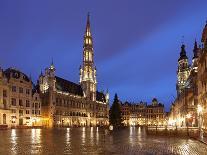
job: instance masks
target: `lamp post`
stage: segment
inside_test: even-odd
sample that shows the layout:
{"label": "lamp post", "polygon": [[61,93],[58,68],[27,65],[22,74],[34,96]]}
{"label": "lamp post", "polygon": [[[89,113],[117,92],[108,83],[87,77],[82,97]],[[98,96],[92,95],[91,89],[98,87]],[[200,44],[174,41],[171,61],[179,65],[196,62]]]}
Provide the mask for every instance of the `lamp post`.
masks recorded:
{"label": "lamp post", "polygon": [[200,104],[199,106],[198,104],[197,111],[199,119],[198,126],[199,130],[199,134],[201,141],[203,138],[202,125],[202,113],[203,109]]}
{"label": "lamp post", "polygon": [[189,130],[188,125],[190,117],[191,119],[191,114],[187,114],[186,116],[187,120],[187,134],[189,137]]}

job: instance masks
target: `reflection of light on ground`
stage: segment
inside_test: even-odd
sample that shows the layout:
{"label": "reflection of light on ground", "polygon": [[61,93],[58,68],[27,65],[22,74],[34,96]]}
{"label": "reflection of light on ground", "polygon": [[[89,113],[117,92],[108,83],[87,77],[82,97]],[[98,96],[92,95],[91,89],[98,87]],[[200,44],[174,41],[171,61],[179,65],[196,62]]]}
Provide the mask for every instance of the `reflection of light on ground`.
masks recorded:
{"label": "reflection of light on ground", "polygon": [[130,137],[133,133],[133,131],[134,127],[132,126],[130,126]]}
{"label": "reflection of light on ground", "polygon": [[93,139],[93,127],[91,127],[90,136],[91,139]]}
{"label": "reflection of light on ground", "polygon": [[41,143],[41,134],[42,130],[40,129],[31,129],[31,142],[32,146],[31,151],[32,154],[35,153],[33,154],[40,153]]}
{"label": "reflection of light on ground", "polygon": [[[52,130],[48,129],[34,130],[36,129],[18,130],[8,130],[0,132],[0,151],[0,155],[13,154],[11,155],[22,154],[58,154],[110,154],[111,151],[117,154],[183,154],[193,154],[193,155],[203,154],[205,155],[207,151],[206,145],[195,140],[191,139],[189,140],[185,138],[173,136],[174,137],[164,136],[160,136],[146,135],[144,127],[138,127],[126,128],[119,131],[113,131],[108,134],[104,134],[104,129],[100,128],[98,132],[96,127],[90,128],[84,128],[86,129],[80,128],[56,129]],[[82,144],[82,138],[85,141]],[[40,135],[41,139],[38,139]],[[70,141],[70,144],[66,143]],[[42,142],[39,145],[38,142]]]}
{"label": "reflection of light on ground", "polygon": [[138,133],[140,136],[141,132],[141,127],[138,127]]}
{"label": "reflection of light on ground", "polygon": [[99,128],[97,126],[96,131],[97,131],[96,134],[96,138],[98,144],[99,142]]}
{"label": "reflection of light on ground", "polygon": [[42,143],[41,142],[41,129],[30,129],[32,130],[31,133],[31,140],[32,144]]}
{"label": "reflection of light on ground", "polygon": [[72,129],[71,128],[67,128],[66,130],[65,137],[65,144],[66,144],[64,149],[64,153],[62,154],[69,154],[67,153],[71,151],[71,131]]}
{"label": "reflection of light on ground", "polygon": [[93,127],[91,127],[90,130],[90,141],[91,145],[94,145],[95,141],[94,140],[94,136]]}
{"label": "reflection of light on ground", "polygon": [[143,143],[140,141],[142,141],[143,131],[141,127],[138,127],[138,130],[137,141],[140,146],[143,146]]}
{"label": "reflection of light on ground", "polygon": [[17,154],[16,149],[17,142],[16,129],[12,129],[11,132],[11,137],[12,149],[11,147],[12,153]]}
{"label": "reflection of light on ground", "polygon": [[16,143],[16,137],[17,139],[16,134],[16,129],[12,129],[11,132],[11,137],[12,143]]}
{"label": "reflection of light on ground", "polygon": [[133,143],[133,138],[134,140],[133,135],[133,134],[135,127],[131,126],[130,125],[130,130],[129,139],[129,143],[133,144],[131,143]]}
{"label": "reflection of light on ground", "polygon": [[66,137],[66,142],[67,144],[70,143],[70,128],[67,128]]}
{"label": "reflection of light on ground", "polygon": [[85,140],[86,134],[85,127],[83,127],[82,130],[82,143],[85,144]]}

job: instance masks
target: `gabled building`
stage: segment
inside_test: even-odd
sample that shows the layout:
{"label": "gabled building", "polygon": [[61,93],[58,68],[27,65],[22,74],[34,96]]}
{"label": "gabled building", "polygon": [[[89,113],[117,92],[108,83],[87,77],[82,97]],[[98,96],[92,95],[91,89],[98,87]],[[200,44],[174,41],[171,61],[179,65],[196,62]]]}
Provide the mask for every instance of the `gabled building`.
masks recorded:
{"label": "gabled building", "polygon": [[[32,81],[31,80],[27,75],[20,71],[14,68],[9,68],[4,71],[1,68],[0,73],[0,102],[1,100],[0,107],[0,125],[7,125],[8,127],[27,126],[33,126],[37,124],[37,122],[38,122],[40,126],[40,119],[36,118],[41,116],[41,102],[37,92],[33,93],[34,90]],[[38,104],[36,108],[34,106],[34,102]]]}
{"label": "gabled building", "polygon": [[157,99],[155,97],[150,105],[145,102],[135,103],[124,102],[126,103],[121,104],[123,122],[125,126],[134,125],[134,126],[138,125],[143,126],[162,126],[166,125],[165,112],[164,108],[164,104],[159,103]]}

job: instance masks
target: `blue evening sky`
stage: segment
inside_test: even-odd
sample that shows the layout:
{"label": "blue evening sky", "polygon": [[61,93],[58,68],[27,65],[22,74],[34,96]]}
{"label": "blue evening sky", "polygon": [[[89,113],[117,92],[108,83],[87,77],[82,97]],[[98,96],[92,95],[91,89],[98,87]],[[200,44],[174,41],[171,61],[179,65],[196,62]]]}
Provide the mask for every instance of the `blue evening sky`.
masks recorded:
{"label": "blue evening sky", "polygon": [[149,102],[156,96],[160,102],[165,104],[167,110],[169,110],[170,105],[176,95],[176,88],[175,90],[177,62],[183,35],[183,40],[186,45],[186,49],[191,63],[193,45],[195,37],[200,44],[201,34],[207,18],[207,1],[203,0],[106,0],[102,1],[96,0],[37,0],[33,1],[25,0],[12,1],[8,0],[0,0],[0,66],[5,69],[9,67],[15,67],[29,75],[31,74],[35,83],[42,69],[50,65],[52,57],[56,68],[56,74],[71,81],[78,83],[79,77],[79,67],[82,62],[82,55],[83,37],[85,29],[87,12],[91,12],[91,25],[94,42],[95,64],[97,68],[98,80],[98,90],[104,90],[109,89],[111,100],[113,100],[115,91],[123,102],[126,100],[136,102],[143,100]]}

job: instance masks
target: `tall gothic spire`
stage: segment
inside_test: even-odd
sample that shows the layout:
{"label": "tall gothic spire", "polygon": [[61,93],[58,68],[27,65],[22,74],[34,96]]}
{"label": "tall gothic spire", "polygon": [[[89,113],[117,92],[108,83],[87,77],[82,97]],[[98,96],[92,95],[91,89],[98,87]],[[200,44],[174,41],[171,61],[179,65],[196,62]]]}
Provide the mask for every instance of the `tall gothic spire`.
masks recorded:
{"label": "tall gothic spire", "polygon": [[54,62],[53,61],[53,57],[52,59],[50,67],[50,70],[55,70]]}
{"label": "tall gothic spire", "polygon": [[89,99],[94,101],[95,99],[96,101],[96,69],[94,63],[94,56],[93,45],[93,41],[91,32],[90,21],[90,16],[88,12],[87,19],[86,28],[84,36],[83,54],[83,63],[81,67],[80,68],[80,82],[84,92],[84,96],[85,96]]}
{"label": "tall gothic spire", "polygon": [[87,18],[86,29],[84,37],[84,48],[86,48],[88,46],[92,48],[93,46],[92,41],[92,37],[90,25],[90,15],[88,12]]}
{"label": "tall gothic spire", "polygon": [[86,31],[86,36],[91,36],[91,32],[90,34],[91,31],[90,30],[90,13],[88,11],[87,18]]}

